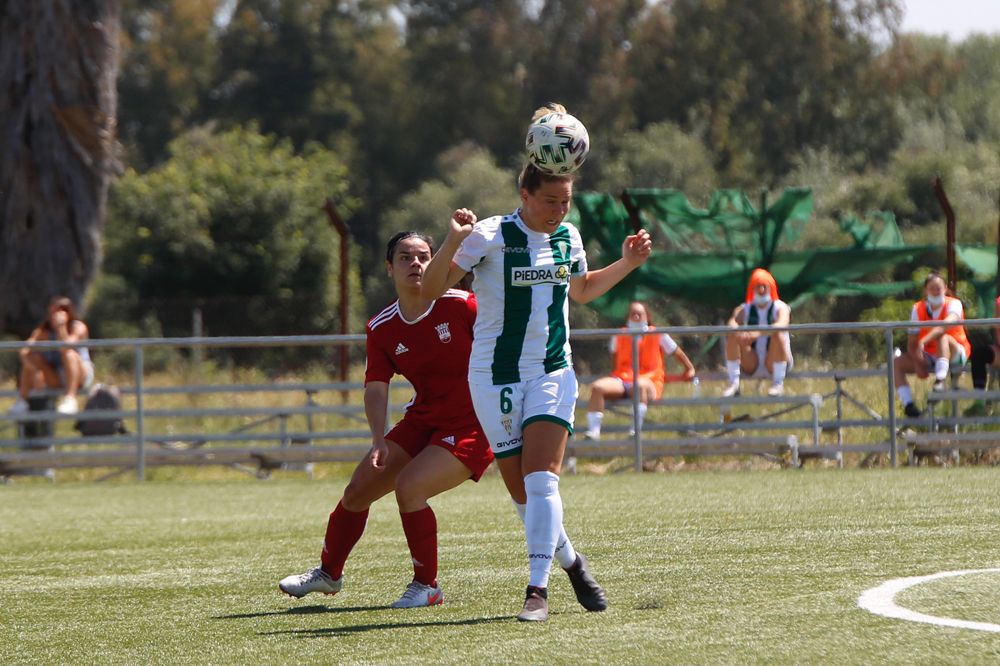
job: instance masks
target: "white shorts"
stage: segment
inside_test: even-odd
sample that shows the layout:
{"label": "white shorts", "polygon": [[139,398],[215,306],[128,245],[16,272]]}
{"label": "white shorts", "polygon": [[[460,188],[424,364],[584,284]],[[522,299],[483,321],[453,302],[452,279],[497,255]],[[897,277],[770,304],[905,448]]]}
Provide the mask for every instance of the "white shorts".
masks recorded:
{"label": "white shorts", "polygon": [[[763,336],[754,341],[753,348],[756,354],[758,361],[757,367],[750,377],[754,378],[769,378],[771,374],[767,369],[766,358],[768,348],[767,341],[771,338]],[[787,331],[780,334],[782,344],[785,346],[786,355],[788,359],[787,364],[787,371],[791,371],[794,363],[790,348],[790,339]]]}
{"label": "white shorts", "polygon": [[545,420],[563,425],[572,435],[578,390],[578,382],[574,371],[570,366],[531,380],[511,384],[499,385],[470,383],[470,391],[475,411],[495,457],[501,458],[519,454],[523,443],[523,428],[530,423]]}

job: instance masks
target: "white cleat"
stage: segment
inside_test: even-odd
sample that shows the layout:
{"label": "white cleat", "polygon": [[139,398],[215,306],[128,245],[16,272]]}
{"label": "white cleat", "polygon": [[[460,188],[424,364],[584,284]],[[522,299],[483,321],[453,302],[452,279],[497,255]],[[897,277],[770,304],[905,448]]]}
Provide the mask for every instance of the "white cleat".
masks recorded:
{"label": "white cleat", "polygon": [[722,397],[731,397],[740,395],[740,382],[730,382],[725,388],[722,393]]}
{"label": "white cleat", "polygon": [[391,608],[412,608],[439,605],[443,603],[443,593],[440,586],[431,586],[420,583],[416,581],[412,581],[407,587],[402,596],[392,604]]}
{"label": "white cleat", "polygon": [[775,383],[770,386],[767,391],[767,395],[772,397],[776,397],[784,395],[784,384]]}
{"label": "white cleat", "polygon": [[61,414],[70,415],[76,414],[80,411],[76,397],[67,395],[59,400],[56,406],[56,411]]}
{"label": "white cleat", "polygon": [[312,592],[317,592],[328,595],[334,595],[342,589],[344,577],[334,580],[321,568],[317,567],[302,574],[288,576],[280,581],[278,585],[281,591],[295,598],[301,598]]}
{"label": "white cleat", "polygon": [[28,403],[22,398],[18,398],[16,402],[8,409],[8,414],[13,415],[17,415],[26,413],[29,409]]}
{"label": "white cleat", "polygon": [[599,430],[589,429],[584,432],[583,437],[587,440],[600,440],[601,436],[601,432]]}

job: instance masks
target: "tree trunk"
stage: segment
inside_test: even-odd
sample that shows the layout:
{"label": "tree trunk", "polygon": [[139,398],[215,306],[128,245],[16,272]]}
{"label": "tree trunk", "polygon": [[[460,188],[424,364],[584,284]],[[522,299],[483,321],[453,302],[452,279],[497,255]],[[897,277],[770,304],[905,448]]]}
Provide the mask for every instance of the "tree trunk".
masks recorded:
{"label": "tree trunk", "polygon": [[83,294],[97,272],[101,256],[100,246],[109,181],[117,168],[115,130],[119,41],[119,14],[116,0],[0,0],[0,89],[4,90],[0,111],[0,331],[25,336],[42,317],[50,297],[66,294],[80,306]]}

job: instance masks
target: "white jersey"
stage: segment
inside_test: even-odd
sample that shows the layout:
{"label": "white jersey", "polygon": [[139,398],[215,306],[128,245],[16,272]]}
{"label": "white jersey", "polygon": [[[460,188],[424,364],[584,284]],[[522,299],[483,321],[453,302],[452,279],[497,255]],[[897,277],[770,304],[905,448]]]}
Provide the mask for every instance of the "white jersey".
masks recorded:
{"label": "white jersey", "polygon": [[570,278],[587,273],[586,257],[579,231],[571,224],[563,223],[551,234],[532,231],[525,224],[518,210],[509,215],[492,217],[478,222],[458,250],[453,260],[456,265],[475,276],[473,287],[478,303],[469,373],[471,383],[500,385],[530,380],[571,365],[568,318],[568,290]]}
{"label": "white jersey", "polygon": [[[743,324],[750,326],[761,326],[773,324],[781,312],[786,310],[790,313],[790,305],[779,299],[762,308],[752,303],[743,303]],[[753,346],[761,360],[766,356],[767,348],[770,343],[770,336],[761,336],[754,341]],[[787,358],[791,363],[792,357],[789,333],[786,331],[779,334]]]}

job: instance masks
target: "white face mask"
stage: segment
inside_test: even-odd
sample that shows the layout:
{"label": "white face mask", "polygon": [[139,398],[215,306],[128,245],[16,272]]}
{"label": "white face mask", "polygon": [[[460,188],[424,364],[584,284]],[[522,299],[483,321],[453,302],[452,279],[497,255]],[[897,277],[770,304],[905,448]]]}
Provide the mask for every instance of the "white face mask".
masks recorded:
{"label": "white face mask", "polygon": [[629,330],[639,330],[643,331],[647,330],[648,326],[646,322],[629,319],[627,322],[627,326]]}
{"label": "white face mask", "polygon": [[770,294],[763,294],[755,293],[753,299],[753,303],[758,307],[763,308],[768,306],[772,301]]}
{"label": "white face mask", "polygon": [[940,294],[936,296],[928,295],[926,299],[928,304],[932,309],[936,309],[942,306],[944,302],[944,294]]}

